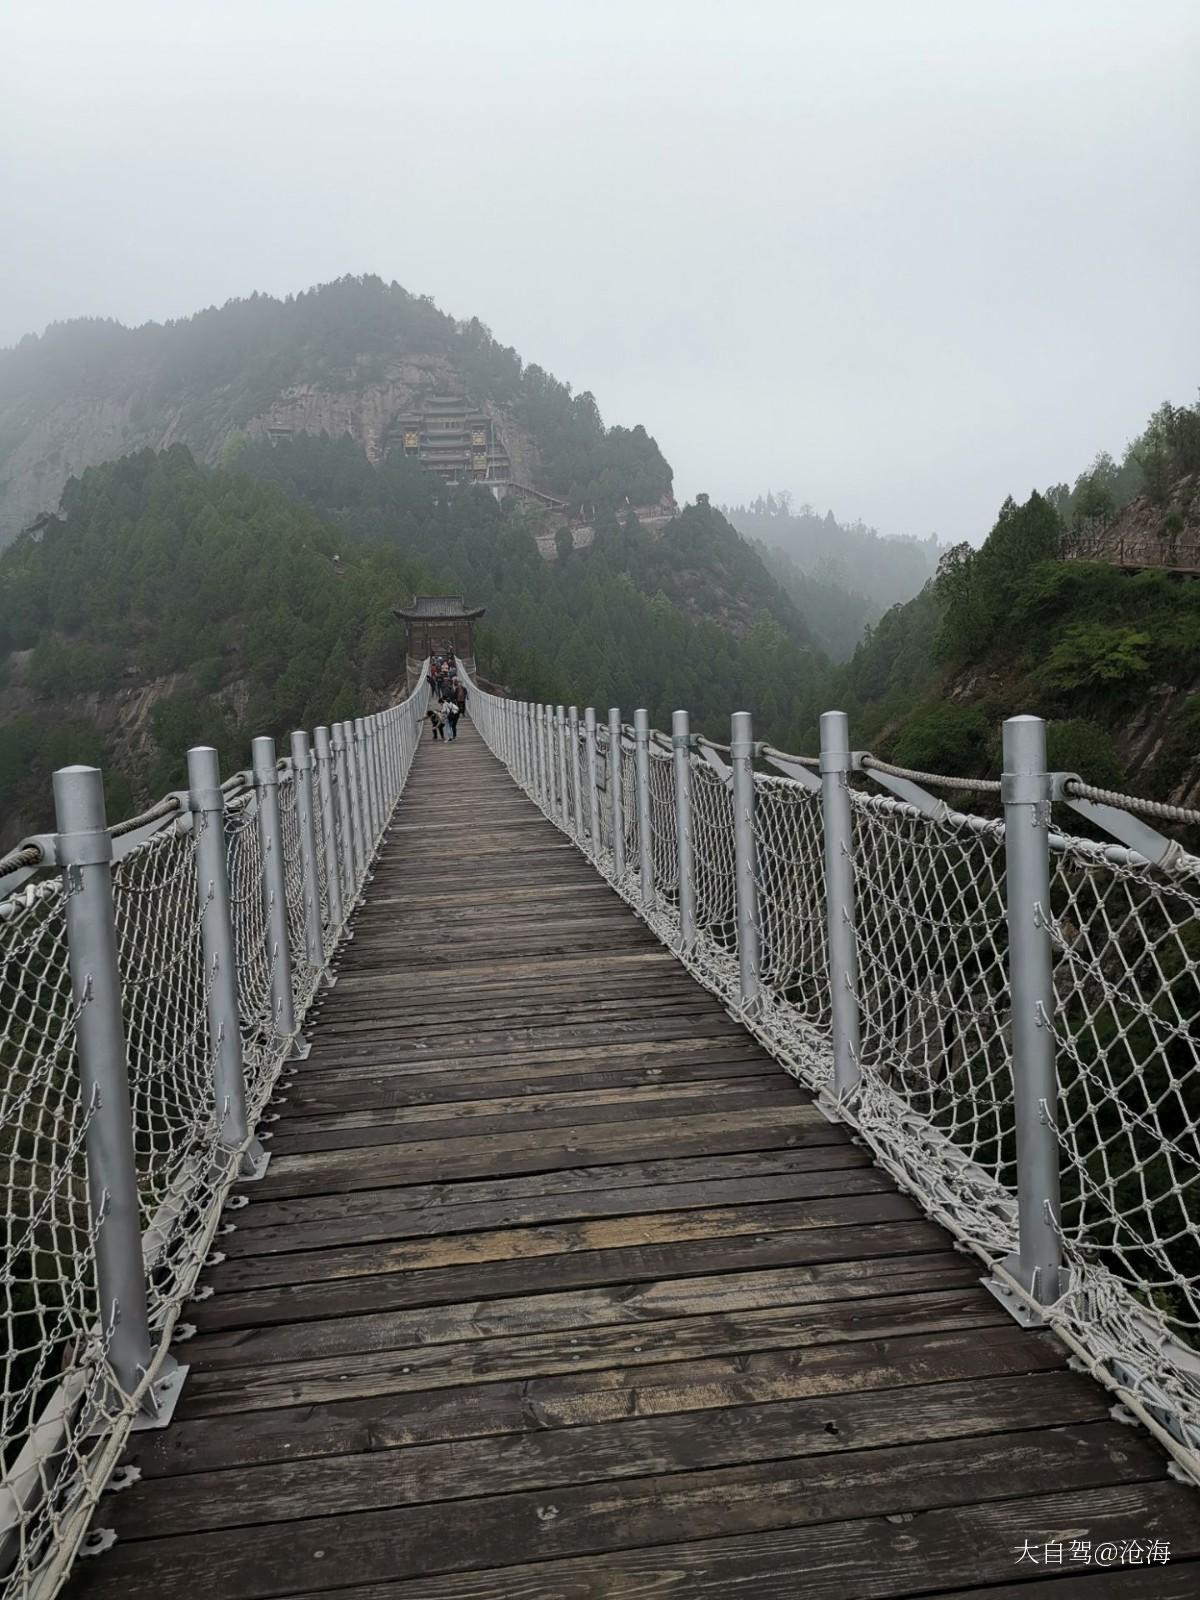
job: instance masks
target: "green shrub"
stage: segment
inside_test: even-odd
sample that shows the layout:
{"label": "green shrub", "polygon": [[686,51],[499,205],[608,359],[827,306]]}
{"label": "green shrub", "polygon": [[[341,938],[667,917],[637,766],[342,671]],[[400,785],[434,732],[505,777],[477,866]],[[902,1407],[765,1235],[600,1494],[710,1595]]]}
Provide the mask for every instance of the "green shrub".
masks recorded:
{"label": "green shrub", "polygon": [[892,758],[896,764],[918,770],[961,776],[978,776],[985,762],[990,733],[989,724],[982,714],[950,702],[919,707],[907,720],[893,747]]}
{"label": "green shrub", "polygon": [[1043,687],[1059,690],[1109,689],[1140,680],[1149,670],[1150,634],[1137,628],[1105,625],[1097,621],[1073,624],[1053,648],[1036,674]]}
{"label": "green shrub", "polygon": [[1096,723],[1086,719],[1050,720],[1047,729],[1047,757],[1050,770],[1076,772],[1087,782],[1099,787],[1120,788],[1125,780],[1125,773],[1111,736]]}

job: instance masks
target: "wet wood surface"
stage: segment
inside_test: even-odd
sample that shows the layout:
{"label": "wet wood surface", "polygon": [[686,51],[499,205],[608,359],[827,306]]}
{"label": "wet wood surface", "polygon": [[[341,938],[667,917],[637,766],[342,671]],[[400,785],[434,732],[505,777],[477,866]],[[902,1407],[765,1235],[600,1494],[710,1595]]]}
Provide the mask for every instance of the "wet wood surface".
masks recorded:
{"label": "wet wood surface", "polygon": [[[602,1597],[865,1600],[936,1594],[962,1600],[1177,1600],[1200,1592],[1200,1498],[1168,1476],[1166,1459],[1146,1434],[1112,1420],[1108,1395],[1072,1370],[1050,1336],[1017,1328],[978,1284],[978,1270],[672,958],[515,785],[464,721],[457,744],[424,744],[314,1031],[311,1057],[287,1070],[267,1177],[251,1186],[186,1318],[198,1331],[178,1352],[192,1368],[174,1423],[133,1441],[141,1482],[102,1501],[95,1521],[119,1534],[111,1552],[79,1564],[67,1592],[76,1600],[317,1600],[598,1600]],[[1167,1542],[1170,1564],[1053,1561],[1056,1540],[1145,1544]]]}

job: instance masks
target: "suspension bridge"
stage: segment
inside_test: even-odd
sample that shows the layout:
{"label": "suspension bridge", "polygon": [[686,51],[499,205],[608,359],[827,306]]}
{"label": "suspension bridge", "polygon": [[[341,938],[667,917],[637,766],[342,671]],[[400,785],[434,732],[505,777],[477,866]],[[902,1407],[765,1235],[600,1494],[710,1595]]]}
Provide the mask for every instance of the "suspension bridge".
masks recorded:
{"label": "suspension bridge", "polygon": [[727,747],[694,737],[682,712],[669,733],[473,691],[457,744],[424,740],[425,685],[383,714],[255,745],[253,767],[222,781],[213,750],[188,752],[188,787],[130,822],[109,827],[93,768],[55,774],[56,826],[0,861],[5,1218],[3,1592],[6,1597],[404,1600],[755,1594],[767,1597],[1183,1598],[1200,1588],[1199,863],[1177,836],[1200,819],[1046,772],[1041,723],[1007,723],[1003,781],[989,785],[906,772],[852,750],[844,717],[826,715],[819,758],[759,745],[739,713]]}

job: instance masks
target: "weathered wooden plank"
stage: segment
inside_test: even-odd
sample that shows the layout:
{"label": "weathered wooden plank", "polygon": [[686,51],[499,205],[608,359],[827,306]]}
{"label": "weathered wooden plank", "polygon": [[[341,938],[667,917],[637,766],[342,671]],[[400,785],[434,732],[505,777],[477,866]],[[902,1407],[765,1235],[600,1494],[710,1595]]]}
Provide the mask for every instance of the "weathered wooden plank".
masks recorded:
{"label": "weathered wooden plank", "polygon": [[115,1502],[110,1515],[120,1537],[156,1536],[295,1519],[319,1505],[327,1516],[488,1495],[787,1460],[1019,1430],[1035,1415],[1043,1428],[1106,1421],[1107,1405],[1099,1388],[1071,1374],[1055,1372],[1011,1378],[982,1378],[821,1398],[744,1405],[728,1410],[634,1418],[564,1429],[527,1431],[518,1438],[477,1439],[469,1453],[453,1442],[397,1449],[377,1446],[358,1454],[268,1466],[242,1467],[158,1480],[134,1504]]}
{"label": "weathered wooden plank", "polygon": [[890,1222],[866,1226],[793,1231],[774,1235],[751,1235],[731,1242],[722,1238],[676,1241],[668,1243],[456,1266],[224,1293],[196,1305],[188,1318],[202,1328],[263,1325],[303,1319],[347,1319],[360,1314],[442,1303],[449,1300],[483,1298],[722,1272],[929,1253],[945,1247],[945,1235],[930,1222]]}
{"label": "weathered wooden plank", "polygon": [[435,1209],[450,1215],[459,1207],[497,1202],[499,1216],[510,1203],[541,1197],[600,1194],[609,1189],[655,1189],[689,1195],[696,1189],[735,1181],[869,1168],[869,1155],[860,1146],[837,1144],[729,1155],[689,1156],[675,1159],[559,1169],[510,1177],[480,1180],[453,1180],[440,1184],[407,1184],[291,1199],[258,1199],[236,1217],[237,1233],[303,1221],[317,1223],[360,1215],[367,1217],[379,1209]]}
{"label": "weathered wooden plank", "polygon": [[793,1307],[976,1288],[978,1279],[968,1263],[950,1251],[937,1254],[834,1262],[630,1283],[603,1284],[596,1287],[443,1302],[413,1308],[259,1328],[235,1327],[198,1336],[191,1348],[196,1358],[215,1364],[251,1364],[266,1359],[294,1359],[343,1351],[380,1349],[605,1326],[643,1324],[669,1318],[739,1314],[769,1307]]}
{"label": "weathered wooden plank", "polygon": [[252,1600],[294,1592],[309,1583],[317,1561],[343,1585],[445,1573],[653,1545],[685,1534],[693,1540],[718,1538],[730,1530],[761,1531],[825,1523],[840,1517],[883,1517],[1051,1491],[1066,1480],[1079,1490],[1121,1483],[1143,1489],[1162,1477],[1162,1461],[1146,1441],[1110,1422],[843,1453],[832,1461],[817,1457],[622,1481],[618,1489],[589,1485],[555,1489],[552,1502],[540,1491],[457,1500],[439,1506],[404,1507],[262,1525],[251,1540],[220,1532],[119,1542],[82,1593],[135,1600],[190,1581],[202,1571],[206,1588],[228,1600]]}
{"label": "weathered wooden plank", "polygon": [[506,1052],[491,1052],[485,1057],[425,1052],[419,1061],[386,1063],[374,1058],[352,1063],[342,1061],[315,1066],[311,1058],[291,1081],[297,1093],[318,1095],[345,1083],[381,1084],[412,1076],[467,1094],[476,1083],[482,1088],[503,1080],[519,1084],[579,1075],[582,1084],[599,1071],[616,1076],[633,1073],[692,1069],[708,1071],[726,1065],[776,1076],[780,1070],[755,1044],[726,1035],[700,1040],[684,1036],[661,1040],[633,1041],[604,1046],[577,1043],[549,1051],[523,1049]]}
{"label": "weathered wooden plank", "polygon": [[736,1110],[804,1104],[794,1085],[780,1074],[779,1079],[703,1083],[696,1085],[650,1085],[639,1088],[568,1091],[555,1096],[519,1096],[505,1102],[464,1102],[447,1107],[435,1105],[427,1109],[373,1108],[309,1114],[276,1131],[273,1149],[281,1154],[433,1140],[443,1133],[457,1137],[481,1137],[512,1131],[582,1126],[592,1123],[641,1122],[651,1116],[709,1114],[727,1107]]}
{"label": "weathered wooden plank", "polygon": [[413,1272],[464,1264],[517,1260],[588,1251],[622,1250],[677,1242],[851,1227],[919,1218],[919,1210],[909,1198],[887,1189],[868,1193],[617,1216],[515,1228],[494,1226],[481,1231],[374,1242],[351,1247],[301,1249],[288,1254],[228,1260],[211,1269],[207,1278],[217,1292],[293,1283],[306,1284],[396,1272]]}
{"label": "weathered wooden plank", "polygon": [[339,1318],[305,1325],[308,1352],[300,1359],[282,1359],[269,1334],[221,1371],[213,1358],[189,1379],[188,1414],[213,1414],[252,1408],[324,1403],[342,1396],[389,1394],[409,1389],[455,1386],[479,1381],[621,1365],[629,1366],[735,1352],[780,1350],[802,1363],[807,1347],[920,1331],[994,1327],[1003,1316],[978,1288],[819,1305],[777,1306],[740,1312],[733,1324],[728,1316],[667,1318],[659,1322],[523,1334],[516,1338],[363,1349],[360,1329]]}
{"label": "weathered wooden plank", "polygon": [[388,1207],[387,1197],[404,1191],[375,1191],[352,1199],[368,1201],[320,1221],[310,1214],[272,1228],[259,1224],[222,1237],[221,1248],[227,1259],[365,1243],[372,1240],[440,1236],[476,1230],[683,1209],[891,1191],[893,1186],[886,1175],[866,1165],[800,1174],[782,1174],[760,1178],[541,1195],[498,1205],[495,1199],[473,1205],[437,1203],[418,1209],[406,1204]]}
{"label": "weathered wooden plank", "polygon": [[727,1083],[735,1079],[777,1079],[779,1070],[752,1058],[725,1060],[716,1052],[710,1058],[695,1060],[660,1057],[654,1065],[636,1062],[588,1071],[589,1063],[530,1066],[526,1064],[471,1073],[460,1068],[405,1072],[358,1071],[324,1072],[319,1079],[307,1072],[299,1082],[292,1082],[274,1102],[288,1105],[288,1119],[335,1111],[348,1104],[363,1110],[386,1106],[443,1105],[477,1099],[557,1094],[584,1090],[633,1088],[644,1084]]}
{"label": "weathered wooden plank", "polygon": [[544,1128],[495,1135],[485,1139],[466,1137],[412,1142],[399,1149],[386,1146],[279,1156],[259,1186],[264,1197],[372,1187],[398,1180],[417,1183],[629,1161],[639,1156],[655,1159],[694,1154],[840,1144],[848,1137],[807,1106],[783,1107],[773,1105],[763,1110],[696,1115],[685,1118],[646,1119],[640,1123],[577,1124],[548,1135]]}
{"label": "weathered wooden plank", "polygon": [[[880,1600],[930,1593],[932,1584],[945,1599],[945,1584],[969,1585],[961,1600],[993,1600],[994,1591],[976,1586],[999,1582],[1002,1600],[1113,1600],[1158,1599],[1153,1579],[1162,1579],[1162,1600],[1188,1593],[1176,1583],[1177,1564],[1151,1571],[1129,1569],[1074,1579],[1067,1570],[1052,1582],[1010,1583],[1025,1541],[1043,1545],[1066,1536],[1119,1547],[1134,1526],[1141,1540],[1170,1539],[1187,1572],[1198,1552],[1194,1499],[1180,1484],[1149,1483],[1020,1496],[1012,1500],[936,1509],[916,1516],[833,1521],[813,1527],[782,1528],[763,1533],[602,1553],[582,1558],[523,1564],[409,1581],[369,1583],[338,1589],[338,1600],[497,1600],[613,1600],[729,1600],[729,1596],[753,1593],[757,1600]],[[319,1600],[311,1587],[295,1600]]]}
{"label": "weathered wooden plank", "polygon": [[190,1415],[186,1401],[170,1430],[143,1435],[137,1442],[137,1461],[147,1476],[219,1469],[228,1466],[290,1460],[595,1424],[638,1416],[658,1416],[963,1380],[1056,1371],[1061,1368],[1061,1349],[1048,1336],[1027,1333],[1010,1323],[996,1324],[982,1339],[978,1330],[938,1331],[810,1348],[801,1362],[787,1352],[768,1351],[614,1369],[587,1370],[351,1399],[344,1396],[326,1403],[210,1417]]}

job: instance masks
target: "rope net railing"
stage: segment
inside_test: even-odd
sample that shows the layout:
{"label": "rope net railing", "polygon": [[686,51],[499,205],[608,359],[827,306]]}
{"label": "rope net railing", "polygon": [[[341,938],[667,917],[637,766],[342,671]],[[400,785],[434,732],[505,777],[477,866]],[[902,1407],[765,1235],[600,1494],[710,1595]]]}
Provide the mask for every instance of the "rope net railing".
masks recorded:
{"label": "rope net railing", "polygon": [[183,1374],[180,1313],[208,1259],[231,1186],[266,1166],[261,1123],[285,1062],[305,1050],[301,1026],[333,964],[412,765],[429,696],[423,673],[417,692],[385,711],[314,735],[293,735],[291,758],[277,763],[270,741],[255,741],[256,769],[220,783],[215,751],[189,751],[189,791],[168,797],[128,824],[106,825],[96,770],[68,768],[54,779],[61,827],[65,792],[90,795],[95,825],[80,853],[80,820],[9,853],[0,911],[0,1179],[4,1186],[5,1267],[0,1292],[0,1595],[42,1600],[61,1587],[133,1427],[163,1425]]}
{"label": "rope net railing", "polygon": [[[483,737],[535,800],[683,962],[834,1115],[852,1124],[899,1183],[990,1268],[995,1290],[1018,1316],[1050,1324],[1080,1361],[1158,1434],[1189,1474],[1200,1480],[1200,857],[1127,818],[1189,823],[1176,807],[1163,817],[1133,798],[1096,791],[1041,771],[971,788],[1000,797],[999,816],[964,814],[916,784],[939,779],[851,753],[847,735],[818,762],[737,740],[728,747],[688,738],[682,779],[665,736],[624,726],[614,764],[607,732],[601,740],[599,830],[593,837],[587,795],[573,811],[553,786],[569,720],[545,722],[543,709],[474,691],[472,709]],[[1087,839],[1064,830],[1073,798],[1101,799],[1119,813],[1083,812],[1109,838]],[[1042,860],[1040,888],[1027,891],[1030,850]],[[1018,1146],[1040,1148],[1040,1164],[1018,1162]],[[681,892],[680,865],[689,861],[691,896]],[[948,779],[951,796],[969,785]]]}

